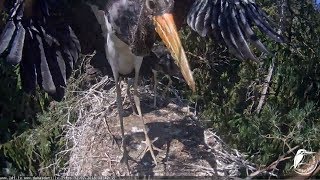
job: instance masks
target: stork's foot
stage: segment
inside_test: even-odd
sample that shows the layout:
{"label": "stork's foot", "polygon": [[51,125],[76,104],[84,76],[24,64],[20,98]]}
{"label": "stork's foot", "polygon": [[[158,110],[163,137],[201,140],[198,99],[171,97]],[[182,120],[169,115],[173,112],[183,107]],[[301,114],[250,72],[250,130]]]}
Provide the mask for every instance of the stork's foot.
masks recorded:
{"label": "stork's foot", "polygon": [[152,69],[152,71],[154,75],[154,97],[153,108],[156,108],[157,102],[157,86],[158,82],[157,75],[158,72],[156,70]]}
{"label": "stork's foot", "polygon": [[166,104],[166,100],[164,99],[160,96],[158,96],[156,100],[153,101],[155,102],[151,105],[153,106],[149,106],[155,110],[157,110],[162,107]]}
{"label": "stork's foot", "polygon": [[130,175],[131,171],[129,164],[129,160],[134,161],[136,161],[131,157],[130,157],[128,152],[124,147],[123,152],[123,154],[121,159],[120,162],[120,163],[124,163],[126,166],[129,173]]}
{"label": "stork's foot", "polygon": [[157,98],[155,94],[154,98],[153,107],[154,108],[156,109],[157,107]]}
{"label": "stork's foot", "polygon": [[143,152],[141,157],[142,157],[149,151],[152,157],[155,164],[156,165],[157,165],[157,161],[156,157],[154,153],[154,149],[155,150],[159,152],[163,151],[162,150],[154,146],[153,143],[157,140],[159,139],[157,138],[155,138],[155,139],[151,141],[147,134],[145,134],[145,136],[146,140],[141,142],[143,143],[147,146],[146,147]]}
{"label": "stork's foot", "polygon": [[136,116],[138,115],[137,111],[133,102],[130,100],[130,104],[132,112],[133,115]]}
{"label": "stork's foot", "polygon": [[128,96],[130,103],[130,105],[132,110],[132,114],[134,115],[138,115],[137,108],[136,110],[135,105],[132,99],[130,92],[128,92]]}

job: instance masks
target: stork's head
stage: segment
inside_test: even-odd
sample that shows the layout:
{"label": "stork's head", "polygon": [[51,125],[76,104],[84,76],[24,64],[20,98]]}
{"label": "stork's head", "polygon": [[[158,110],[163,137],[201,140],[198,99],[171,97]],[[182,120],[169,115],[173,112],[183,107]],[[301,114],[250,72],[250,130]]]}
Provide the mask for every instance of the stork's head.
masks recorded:
{"label": "stork's head", "polygon": [[174,0],[145,0],[145,3],[147,11],[152,15],[161,15],[165,13],[171,13],[174,7]]}
{"label": "stork's head", "polygon": [[190,69],[189,64],[186,57],[185,52],[181,44],[181,43],[174,20],[173,15],[174,4],[174,0],[145,0],[145,6],[148,13],[152,16],[156,31],[159,35],[169,50],[176,63],[180,68],[181,72],[190,88],[195,92],[195,84],[192,73]]}

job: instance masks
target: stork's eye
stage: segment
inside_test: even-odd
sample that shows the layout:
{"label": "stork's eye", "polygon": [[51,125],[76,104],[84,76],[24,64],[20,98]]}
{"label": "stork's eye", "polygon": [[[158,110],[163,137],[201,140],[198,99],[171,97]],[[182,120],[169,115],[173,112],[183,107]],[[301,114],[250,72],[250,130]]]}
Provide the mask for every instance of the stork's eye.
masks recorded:
{"label": "stork's eye", "polygon": [[146,7],[150,10],[154,10],[156,6],[154,0],[146,0]]}

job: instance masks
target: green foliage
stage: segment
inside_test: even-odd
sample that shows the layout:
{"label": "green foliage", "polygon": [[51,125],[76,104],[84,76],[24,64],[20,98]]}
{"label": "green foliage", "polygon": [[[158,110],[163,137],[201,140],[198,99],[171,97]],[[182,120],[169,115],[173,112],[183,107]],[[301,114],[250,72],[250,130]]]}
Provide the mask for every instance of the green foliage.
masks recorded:
{"label": "green foliage", "polygon": [[[57,165],[55,163],[57,153],[61,151],[65,144],[65,142],[62,135],[63,135],[62,126],[66,123],[67,117],[65,116],[61,116],[62,112],[61,111],[65,112],[65,108],[68,104],[67,102],[63,103],[57,103],[51,111],[47,111],[37,117],[37,120],[42,123],[34,128],[26,131],[9,141],[1,145],[0,144],[0,148],[4,153],[4,155],[11,158],[19,170],[20,171],[27,175],[32,175],[53,176],[55,172],[54,170]],[[73,119],[69,119],[70,121]]]}
{"label": "green foliage", "polygon": [[51,107],[49,112],[49,102],[52,101],[46,94],[41,91],[37,91],[34,95],[24,93],[21,87],[19,76],[19,67],[12,66],[7,64],[1,58],[0,67],[0,80],[2,83],[0,90],[0,116],[1,120],[0,127],[0,167],[2,170],[0,176],[7,175],[36,175],[40,173],[44,173],[44,175],[50,175],[52,169],[45,169],[42,171],[38,171],[53,162],[55,152],[61,146],[60,139],[62,119],[59,115],[61,108],[54,110]]}
{"label": "green foliage", "polygon": [[[214,127],[225,140],[231,145],[250,155],[250,159],[261,165],[268,165],[290,149],[296,146],[314,151],[318,151],[320,147],[319,131],[320,123],[320,62],[320,51],[319,47],[320,37],[320,14],[311,2],[303,2],[291,0],[283,17],[278,12],[279,7],[272,1],[264,1],[265,10],[279,21],[283,21],[282,28],[284,34],[288,39],[286,44],[277,44],[266,39],[262,39],[271,52],[275,52],[273,57],[269,57],[261,63],[249,62],[240,62],[231,57],[226,50],[218,45],[197,37],[191,36],[188,29],[183,32],[187,51],[194,52],[190,57],[198,85],[198,95],[189,94],[191,99],[197,103],[203,119],[210,119],[208,126]],[[257,109],[264,83],[272,60],[275,65],[262,111],[258,114]],[[280,164],[280,173],[287,173],[289,165]],[[292,158],[289,164],[293,162]]]}

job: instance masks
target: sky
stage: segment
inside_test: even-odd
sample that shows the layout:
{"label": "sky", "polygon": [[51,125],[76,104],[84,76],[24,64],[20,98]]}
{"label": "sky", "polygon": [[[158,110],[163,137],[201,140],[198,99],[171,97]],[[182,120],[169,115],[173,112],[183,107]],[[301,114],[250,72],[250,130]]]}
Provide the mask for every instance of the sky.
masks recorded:
{"label": "sky", "polygon": [[317,4],[320,4],[320,0],[316,0]]}

